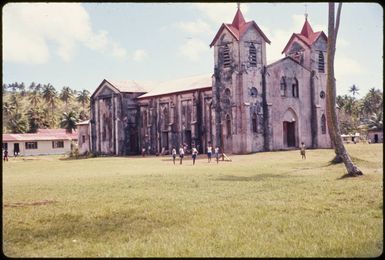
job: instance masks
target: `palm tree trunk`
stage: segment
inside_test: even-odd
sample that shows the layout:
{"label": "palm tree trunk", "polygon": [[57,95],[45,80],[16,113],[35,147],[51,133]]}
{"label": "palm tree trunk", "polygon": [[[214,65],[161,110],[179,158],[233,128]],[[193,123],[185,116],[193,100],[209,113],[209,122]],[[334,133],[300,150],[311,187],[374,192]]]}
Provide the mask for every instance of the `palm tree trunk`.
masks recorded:
{"label": "palm tree trunk", "polygon": [[347,176],[356,176],[364,174],[358,168],[352,161],[343,143],[339,126],[337,119],[336,108],[335,106],[336,102],[336,87],[334,73],[334,65],[335,49],[341,11],[342,3],[339,3],[338,7],[337,16],[336,27],[334,27],[335,13],[334,3],[329,3],[328,36],[328,54],[327,67],[328,71],[327,82],[327,100],[326,104],[327,120],[329,132],[330,137],[334,146],[336,157],[335,159],[342,159],[346,168],[348,172]]}

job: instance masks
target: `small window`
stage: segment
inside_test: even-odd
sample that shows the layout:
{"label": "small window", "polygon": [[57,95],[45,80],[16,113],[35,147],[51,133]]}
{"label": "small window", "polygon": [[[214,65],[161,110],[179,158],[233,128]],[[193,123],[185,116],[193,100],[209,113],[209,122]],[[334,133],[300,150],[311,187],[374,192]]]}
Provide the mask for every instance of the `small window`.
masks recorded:
{"label": "small window", "polygon": [[56,141],[52,141],[52,148],[64,148],[64,141],[62,140],[58,140]]}
{"label": "small window", "polygon": [[2,146],[3,150],[8,150],[8,143],[2,143]]}
{"label": "small window", "polygon": [[324,99],[325,97],[325,93],[326,92],[322,91],[320,93],[320,98]]}
{"label": "small window", "polygon": [[253,67],[257,66],[257,52],[255,47],[253,43],[251,43],[249,49],[249,58],[250,66]]}
{"label": "small window", "polygon": [[229,47],[227,45],[225,46],[224,46],[222,54],[223,61],[224,67],[230,67],[231,64],[230,51]]}
{"label": "small window", "polygon": [[254,87],[253,86],[250,90],[250,95],[253,97],[257,97],[257,95],[258,93],[256,88]]}
{"label": "small window", "polygon": [[86,139],[86,136],[84,135],[82,135],[82,143],[85,143]]}
{"label": "small window", "polygon": [[254,133],[257,133],[258,128],[257,125],[258,121],[257,123],[257,114],[255,113],[253,113],[252,118],[252,129]]}
{"label": "small window", "polygon": [[25,144],[25,148],[28,150],[29,149],[37,149],[38,147],[37,142],[26,142]]}
{"label": "small window", "polygon": [[299,97],[298,86],[298,81],[295,77],[294,80],[294,84],[292,84],[292,96],[295,97]]}
{"label": "small window", "polygon": [[321,132],[322,134],[326,134],[326,119],[324,113],[321,117]]}
{"label": "small window", "polygon": [[230,137],[231,135],[231,120],[230,115],[227,115],[226,118],[226,125],[227,137]]}
{"label": "small window", "polygon": [[319,51],[318,64],[318,72],[323,73],[325,72],[325,63],[324,56],[322,51]]}
{"label": "small window", "polygon": [[286,84],[285,77],[282,77],[280,83],[280,88],[281,96],[284,97],[286,96]]}

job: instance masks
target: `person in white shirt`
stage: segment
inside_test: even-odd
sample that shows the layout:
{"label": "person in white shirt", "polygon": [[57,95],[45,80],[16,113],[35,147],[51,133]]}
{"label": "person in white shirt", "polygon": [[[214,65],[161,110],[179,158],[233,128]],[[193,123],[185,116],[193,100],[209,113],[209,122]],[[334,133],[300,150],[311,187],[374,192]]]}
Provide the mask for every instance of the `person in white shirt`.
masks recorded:
{"label": "person in white shirt", "polygon": [[184,149],[182,145],[181,145],[179,150],[180,164],[182,164],[182,162],[184,155]]}
{"label": "person in white shirt", "polygon": [[219,147],[216,147],[215,150],[215,155],[217,163],[218,165],[219,159]]}
{"label": "person in white shirt", "polygon": [[196,148],[194,146],[192,149],[192,153],[193,165],[195,165],[195,161],[197,157],[198,152]]}
{"label": "person in white shirt", "polygon": [[175,166],[176,153],[176,151],[175,147],[173,147],[172,152],[173,162]]}
{"label": "person in white shirt", "polygon": [[207,148],[207,152],[208,160],[209,164],[211,161],[212,151],[212,147],[210,143]]}

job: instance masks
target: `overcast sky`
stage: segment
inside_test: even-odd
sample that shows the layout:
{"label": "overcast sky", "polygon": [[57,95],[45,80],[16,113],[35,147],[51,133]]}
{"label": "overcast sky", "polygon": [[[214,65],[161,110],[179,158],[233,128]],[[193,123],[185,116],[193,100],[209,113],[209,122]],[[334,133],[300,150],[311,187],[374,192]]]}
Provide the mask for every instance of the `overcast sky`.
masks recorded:
{"label": "overcast sky", "polygon": [[[140,80],[161,81],[202,74],[213,73],[213,49],[208,47],[222,23],[231,23],[236,12],[236,3],[37,3],[9,3],[3,7],[3,83],[23,82],[28,86],[32,82],[45,84],[50,83],[59,91],[65,85],[77,90],[87,89],[92,93],[103,80]],[[347,94],[350,87],[354,84],[360,89],[360,96],[365,95],[371,87],[383,90],[383,10],[381,5],[374,3],[343,3],[340,27],[337,41],[336,64],[337,94]],[[323,30],[327,36],[328,3],[240,3],[246,21],[254,20],[272,43],[267,46],[267,60],[269,64],[283,57],[281,53],[293,33],[299,33],[305,20],[305,10],[308,14],[308,20],[315,31]]]}

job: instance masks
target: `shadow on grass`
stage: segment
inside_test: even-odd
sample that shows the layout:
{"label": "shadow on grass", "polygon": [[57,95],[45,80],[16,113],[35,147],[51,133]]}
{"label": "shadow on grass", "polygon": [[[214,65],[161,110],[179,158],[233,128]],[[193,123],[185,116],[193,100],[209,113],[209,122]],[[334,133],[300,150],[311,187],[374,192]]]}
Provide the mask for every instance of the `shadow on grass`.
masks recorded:
{"label": "shadow on grass", "polygon": [[284,178],[299,177],[297,176],[289,176],[283,175],[265,174],[256,174],[258,175],[250,176],[242,176],[228,175],[222,176],[214,180],[223,181],[261,181],[270,178]]}
{"label": "shadow on grass", "polygon": [[325,168],[334,165],[331,163],[327,163],[329,164],[322,165],[318,167],[314,167],[296,168],[293,169],[288,171],[281,172],[281,174],[266,174],[268,173],[259,174],[251,176],[242,176],[228,175],[222,176],[214,180],[225,181],[261,181],[270,178],[282,179],[287,178],[298,178],[303,176],[301,175],[289,175],[293,173],[298,173],[302,171],[306,171],[308,170]]}
{"label": "shadow on grass", "polygon": [[[59,241],[63,241],[67,239],[76,239],[82,241],[103,241],[109,237],[120,237],[127,240],[136,239],[147,236],[156,230],[181,225],[187,225],[189,221],[187,216],[174,214],[150,214],[132,209],[113,212],[109,212],[104,214],[87,216],[79,213],[64,213],[47,217],[40,218],[35,220],[36,224],[24,225],[13,225],[12,230],[8,230],[6,236],[8,241],[18,241],[27,245],[36,244],[46,241],[54,240]],[[70,252],[64,253],[70,255]]]}

